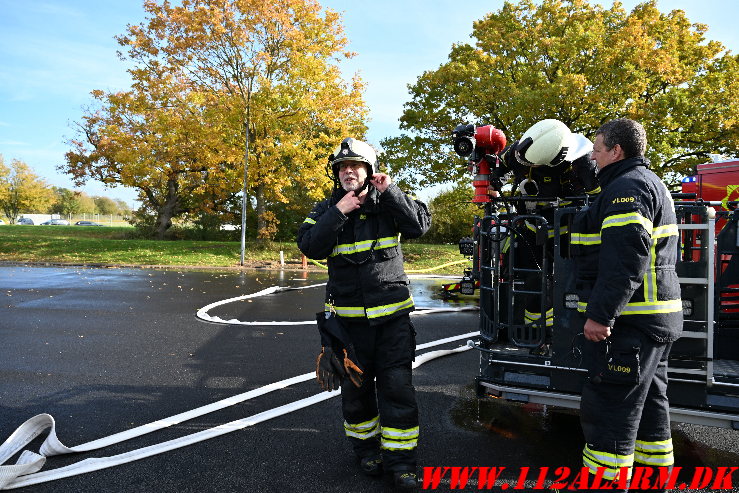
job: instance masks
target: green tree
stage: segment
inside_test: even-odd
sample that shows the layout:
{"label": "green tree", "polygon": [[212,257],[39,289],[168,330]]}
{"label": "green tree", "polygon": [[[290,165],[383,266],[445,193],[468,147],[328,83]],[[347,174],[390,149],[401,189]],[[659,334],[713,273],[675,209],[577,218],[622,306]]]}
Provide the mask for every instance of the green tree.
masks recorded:
{"label": "green tree", "polygon": [[79,182],[93,177],[106,183],[120,183],[137,188],[144,210],[155,213],[154,229],[161,238],[175,216],[217,214],[242,190],[245,157],[248,153],[250,197],[255,199],[261,237],[274,236],[277,217],[268,210],[270,204],[289,202],[284,192],[294,183],[302,184],[315,199],[324,194],[329,184],[316,162],[322,162],[339,139],[349,134],[363,136],[367,111],[361,98],[362,85],[358,78],[347,84],[341,79],[338,63],[341,58],[352,55],[345,51],[346,42],[338,13],[323,11],[315,0],[184,0],[178,6],[146,0],[147,22],[129,27],[127,35],[117,38],[136,67],[129,71],[135,81],[130,91],[118,93],[94,92],[99,107],[88,112],[77,126],[81,138],[73,141],[64,170],[72,173]]}
{"label": "green tree", "polygon": [[424,237],[424,241],[435,243],[457,243],[460,238],[472,236],[472,219],[475,215],[482,216],[483,212],[480,206],[472,203],[473,191],[469,186],[461,185],[440,193],[429,202],[429,209],[432,215],[432,225]]}
{"label": "green tree", "polygon": [[654,1],[644,2],[627,14],[617,1],[609,10],[582,0],[545,0],[539,4],[525,0],[516,3],[506,2],[501,9],[472,24],[474,43],[453,45],[447,63],[422,74],[410,89],[411,100],[406,104],[400,127],[407,133],[382,141],[391,167],[408,185],[426,185],[462,179],[466,171],[451,150],[450,132],[458,123],[488,123],[504,131],[511,141],[522,134],[530,125],[543,118],[558,118],[572,129],[592,138],[596,129],[605,121],[624,116],[638,120],[647,128],[649,143],[648,155],[656,172],[674,183],[675,176],[688,173],[696,163],[709,161],[708,153],[736,155],[739,150],[739,61],[718,42],[705,39],[706,25],[691,23],[681,9],[662,14]]}
{"label": "green tree", "polygon": [[122,199],[114,199],[116,210],[115,214],[118,214],[124,216],[131,216],[131,206]]}
{"label": "green tree", "polygon": [[111,199],[107,197],[101,196],[94,196],[93,199],[96,209],[97,213],[104,215],[112,215],[118,213],[118,205]]}
{"label": "green tree", "polygon": [[54,199],[53,191],[44,180],[40,179],[26,163],[13,158],[9,167],[5,165],[3,156],[0,154],[0,209],[12,224],[21,213],[44,213],[48,211]]}
{"label": "green tree", "polygon": [[76,197],[79,204],[79,209],[76,214],[89,214],[91,215],[96,213],[96,206],[94,201],[92,197],[83,192],[76,192]]}
{"label": "green tree", "polygon": [[81,212],[81,204],[79,198],[79,193],[73,191],[65,188],[53,187],[53,191],[55,196],[54,202],[51,207],[51,212],[57,214],[64,216],[72,215]]}

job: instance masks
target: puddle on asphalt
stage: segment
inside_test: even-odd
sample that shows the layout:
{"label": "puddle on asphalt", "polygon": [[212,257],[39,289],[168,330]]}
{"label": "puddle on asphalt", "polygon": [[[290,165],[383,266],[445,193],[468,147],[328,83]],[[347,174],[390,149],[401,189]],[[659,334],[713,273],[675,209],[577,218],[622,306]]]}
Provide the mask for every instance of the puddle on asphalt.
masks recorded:
{"label": "puddle on asphalt", "polygon": [[[582,436],[577,410],[573,410],[537,404],[512,402],[493,398],[477,399],[473,384],[463,388],[460,397],[450,412],[453,422],[460,428],[514,441],[517,447],[525,447],[526,453],[533,463],[547,464],[552,462],[552,454],[556,452],[556,464],[580,464],[580,455],[584,440]],[[699,466],[714,467],[739,465],[739,433],[735,430],[679,423],[672,426],[672,433],[675,452],[675,463],[686,471],[690,471]],[[739,485],[739,476],[733,481]]]}
{"label": "puddle on asphalt", "polygon": [[582,443],[579,419],[574,411],[538,404],[518,403],[492,398],[477,399],[473,384],[463,388],[461,396],[451,411],[451,417],[454,423],[461,428],[515,441],[517,447],[525,447],[526,453],[533,463],[546,464],[551,462],[552,451],[557,451],[557,465],[578,462],[580,457],[580,446],[574,447],[562,444]]}

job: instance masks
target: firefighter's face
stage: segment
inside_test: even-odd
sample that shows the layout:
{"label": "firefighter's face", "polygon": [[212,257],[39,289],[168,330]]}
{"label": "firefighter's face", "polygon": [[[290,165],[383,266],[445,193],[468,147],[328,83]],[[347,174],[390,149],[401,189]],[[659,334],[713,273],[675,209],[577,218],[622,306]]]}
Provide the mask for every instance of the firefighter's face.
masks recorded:
{"label": "firefighter's face", "polygon": [[602,134],[598,134],[593,145],[593,149],[591,152],[591,159],[595,160],[599,170],[610,164],[623,159],[623,151],[620,145],[616,144],[613,148],[609,149],[607,147],[604,143]]}
{"label": "firefighter's face", "polygon": [[357,190],[361,188],[367,178],[367,171],[365,162],[355,161],[343,161],[339,163],[339,179],[344,190],[348,192]]}

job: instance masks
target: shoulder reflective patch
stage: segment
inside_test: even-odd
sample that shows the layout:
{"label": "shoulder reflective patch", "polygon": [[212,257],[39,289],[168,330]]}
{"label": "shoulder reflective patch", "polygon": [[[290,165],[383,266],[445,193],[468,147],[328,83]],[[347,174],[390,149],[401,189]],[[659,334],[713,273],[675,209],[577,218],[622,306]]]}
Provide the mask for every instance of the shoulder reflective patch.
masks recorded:
{"label": "shoulder reflective patch", "polygon": [[613,204],[622,203],[633,203],[636,201],[635,197],[631,196],[627,196],[629,197],[618,197],[614,198],[612,202]]}
{"label": "shoulder reflective patch", "polygon": [[313,219],[309,217],[307,217],[304,221],[304,223],[315,224],[316,224],[316,221]]}

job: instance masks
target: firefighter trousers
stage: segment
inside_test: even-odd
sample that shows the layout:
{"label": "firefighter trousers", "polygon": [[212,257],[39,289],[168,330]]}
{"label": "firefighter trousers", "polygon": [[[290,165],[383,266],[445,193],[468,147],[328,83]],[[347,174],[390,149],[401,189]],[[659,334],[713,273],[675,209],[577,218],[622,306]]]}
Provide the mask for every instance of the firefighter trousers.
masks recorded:
{"label": "firefighter trousers", "polygon": [[419,434],[417,401],[412,381],[412,363],[415,353],[415,332],[409,316],[405,314],[378,325],[370,326],[366,319],[342,319],[356,352],[360,365],[364,372],[363,384],[359,389],[346,379],[342,385],[342,406],[345,432],[351,442],[356,455],[361,458],[381,453],[385,471],[416,471],[416,448]]}
{"label": "firefighter trousers", "polygon": [[[657,342],[637,328],[623,323],[618,319],[608,340],[596,343],[585,340],[583,348],[583,357],[589,376],[583,388],[580,412],[581,424],[586,444],[583,450],[583,465],[589,469],[592,477],[600,471],[605,480],[616,479],[625,470],[630,477],[633,465],[671,468],[674,462],[670,429],[669,406],[667,395],[667,362],[672,343]],[[618,487],[609,491],[627,491]]]}

